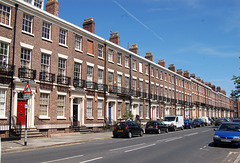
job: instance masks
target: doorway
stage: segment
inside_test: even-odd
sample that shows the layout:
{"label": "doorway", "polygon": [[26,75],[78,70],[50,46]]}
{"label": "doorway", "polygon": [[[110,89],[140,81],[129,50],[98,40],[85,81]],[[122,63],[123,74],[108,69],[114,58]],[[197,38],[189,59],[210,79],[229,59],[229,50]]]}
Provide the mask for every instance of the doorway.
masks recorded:
{"label": "doorway", "polygon": [[17,105],[17,117],[22,123],[22,125],[25,125],[26,123],[26,110],[25,106],[27,103],[27,101],[25,100],[18,100]]}
{"label": "doorway", "polygon": [[78,112],[79,105],[79,101],[76,97],[74,100],[73,98],[73,126],[80,126],[78,118],[79,116],[79,110]]}

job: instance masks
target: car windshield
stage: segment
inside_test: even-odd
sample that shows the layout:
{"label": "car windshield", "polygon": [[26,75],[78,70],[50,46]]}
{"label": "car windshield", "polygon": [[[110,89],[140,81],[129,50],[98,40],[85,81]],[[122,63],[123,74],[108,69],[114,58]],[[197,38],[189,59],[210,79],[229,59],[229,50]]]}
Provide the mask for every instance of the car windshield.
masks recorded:
{"label": "car windshield", "polygon": [[222,124],[219,128],[218,130],[221,131],[235,131],[240,132],[240,124]]}
{"label": "car windshield", "polygon": [[194,122],[201,122],[203,120],[197,119],[195,119]]}
{"label": "car windshield", "polygon": [[174,121],[175,119],[175,117],[165,117],[163,121]]}

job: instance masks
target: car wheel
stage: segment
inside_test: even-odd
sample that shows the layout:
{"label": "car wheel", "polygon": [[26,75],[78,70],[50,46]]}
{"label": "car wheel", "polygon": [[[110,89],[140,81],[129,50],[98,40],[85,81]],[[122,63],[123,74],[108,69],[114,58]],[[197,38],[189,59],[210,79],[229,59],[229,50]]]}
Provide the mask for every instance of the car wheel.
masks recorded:
{"label": "car wheel", "polygon": [[165,132],[168,133],[168,127]]}
{"label": "car wheel", "polygon": [[157,131],[157,134],[160,134],[161,132],[161,130],[159,128]]}
{"label": "car wheel", "polygon": [[132,133],[130,131],[128,134],[128,138],[132,138]]}
{"label": "car wheel", "polygon": [[143,131],[140,131],[140,136],[143,136]]}
{"label": "car wheel", "polygon": [[145,134],[148,134],[150,132],[145,131]]}
{"label": "car wheel", "polygon": [[173,130],[176,131],[176,127],[174,127]]}

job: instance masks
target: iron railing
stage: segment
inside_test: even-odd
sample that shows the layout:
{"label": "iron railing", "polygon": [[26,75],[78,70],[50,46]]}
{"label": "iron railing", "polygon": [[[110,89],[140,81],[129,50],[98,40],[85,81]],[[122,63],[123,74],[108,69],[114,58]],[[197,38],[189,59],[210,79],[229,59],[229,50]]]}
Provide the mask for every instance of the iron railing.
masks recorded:
{"label": "iron railing", "polygon": [[18,71],[18,77],[20,78],[34,80],[36,79],[36,70],[25,68],[19,68]]}
{"label": "iron railing", "polygon": [[50,73],[46,72],[40,72],[39,75],[39,80],[41,81],[48,82],[52,83],[55,82],[55,74]]}
{"label": "iron railing", "polygon": [[70,85],[71,81],[71,78],[66,76],[58,75],[57,78],[57,83],[59,84],[66,85]]}
{"label": "iron railing", "polygon": [[14,65],[4,64],[6,63],[0,63],[0,74],[3,75],[12,76],[14,72]]}

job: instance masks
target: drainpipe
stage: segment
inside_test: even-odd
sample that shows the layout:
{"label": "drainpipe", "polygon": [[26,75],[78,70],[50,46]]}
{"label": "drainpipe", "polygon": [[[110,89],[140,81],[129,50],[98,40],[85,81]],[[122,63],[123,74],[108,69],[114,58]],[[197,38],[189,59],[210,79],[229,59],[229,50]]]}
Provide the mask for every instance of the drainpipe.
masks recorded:
{"label": "drainpipe", "polygon": [[106,48],[107,44],[106,46],[106,42],[105,40],[104,46],[105,50],[104,57],[105,58],[104,61],[104,124],[106,124],[106,117],[107,119],[106,114],[106,109],[107,111],[106,106],[107,99],[106,94],[107,89],[106,91],[107,87],[106,82],[106,64],[107,64],[106,60],[107,60],[106,55],[106,51],[107,49]]}
{"label": "drainpipe", "polygon": [[[131,63],[132,57],[130,54],[130,65],[129,72],[130,76],[129,83],[130,81],[129,90],[130,91],[132,87],[131,88],[132,82],[132,73],[131,75],[132,63],[131,65],[132,61]],[[132,98],[130,93],[130,99],[129,97],[130,102],[130,106],[129,111],[131,115],[132,112]]]}
{"label": "drainpipe", "polygon": [[148,93],[149,107],[149,114],[150,120],[152,120],[152,116],[151,112],[152,114],[151,109],[151,101],[150,97],[151,87],[151,67],[149,66],[151,66],[149,62],[148,67],[149,71],[148,69],[149,77],[149,85],[148,90],[149,88]]}
{"label": "drainpipe", "polygon": [[177,104],[176,93],[176,75],[174,73],[174,91],[175,89],[174,93],[174,97],[175,109],[175,113],[174,113],[176,117]]}
{"label": "drainpipe", "polygon": [[14,27],[14,31],[13,46],[13,53],[12,64],[13,72],[11,78],[11,89],[10,100],[10,104],[9,119],[9,138],[11,135],[10,130],[11,132],[11,123],[12,107],[12,101],[13,89],[14,85],[13,83],[14,69],[14,65],[15,51],[16,35],[16,28],[17,18],[18,4],[15,4],[15,14]]}

